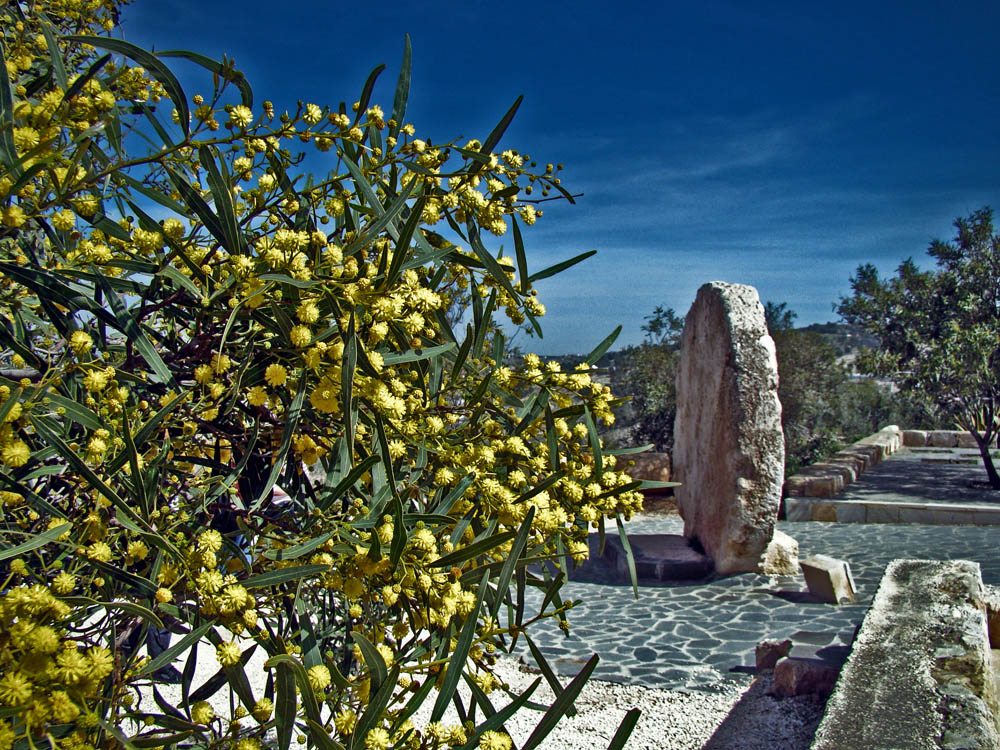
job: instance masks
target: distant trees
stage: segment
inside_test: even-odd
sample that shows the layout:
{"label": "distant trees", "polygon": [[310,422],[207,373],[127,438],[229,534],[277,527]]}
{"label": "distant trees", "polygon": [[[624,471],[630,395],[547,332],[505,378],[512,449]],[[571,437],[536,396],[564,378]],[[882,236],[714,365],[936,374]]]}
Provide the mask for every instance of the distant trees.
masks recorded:
{"label": "distant trees", "polygon": [[[857,332],[845,332],[843,326],[831,326],[828,334],[794,327],[796,313],[788,308],[786,303],[765,302],[765,319],[775,343],[779,374],[779,397],[782,404],[782,422],[786,444],[786,474],[832,454],[842,446],[895,421],[914,427],[935,427],[917,401],[904,397],[872,379],[854,380],[833,343],[859,336]],[[672,309],[659,306],[646,318],[644,343],[620,352],[610,375],[613,392],[632,397],[617,410],[619,424],[616,431],[625,442],[636,445],[650,443],[659,451],[671,452],[676,404],[675,379],[683,321]]]}
{"label": "distant trees", "polygon": [[672,449],[674,418],[676,412],[676,398],[675,379],[679,344],[684,322],[672,309],[659,306],[646,319],[646,323],[641,328],[645,333],[645,339],[641,345],[627,348],[622,354],[622,364],[616,368],[612,386],[614,392],[632,396],[625,408],[632,427],[630,438],[636,444],[652,443],[657,451],[668,452]]}
{"label": "distant trees", "polygon": [[927,253],[937,262],[937,270],[921,272],[911,258],[901,263],[894,278],[882,280],[872,264],[861,265],[851,280],[853,295],[842,299],[837,310],[848,323],[860,324],[880,339],[879,348],[864,350],[856,362],[862,371],[893,378],[900,388],[933,404],[940,416],[951,419],[974,436],[992,488],[1000,490],[1000,477],[989,454],[1000,433],[1000,236],[994,233],[991,210],[987,207],[955,221],[956,235],[954,242],[932,241]]}

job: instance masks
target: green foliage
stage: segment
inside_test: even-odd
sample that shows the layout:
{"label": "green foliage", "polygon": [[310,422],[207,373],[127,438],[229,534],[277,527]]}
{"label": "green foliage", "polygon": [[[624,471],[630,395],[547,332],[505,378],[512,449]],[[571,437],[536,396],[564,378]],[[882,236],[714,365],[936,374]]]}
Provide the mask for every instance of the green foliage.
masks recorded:
{"label": "green foliage", "polygon": [[893,380],[901,389],[934,406],[941,417],[950,419],[975,436],[991,485],[1000,490],[1000,479],[988,451],[1000,433],[1000,274],[1000,236],[994,233],[991,209],[984,208],[954,222],[957,232],[954,242],[933,241],[927,252],[937,263],[937,270],[921,272],[911,258],[901,263],[895,277],[882,281],[873,265],[861,265],[851,280],[853,295],[841,300],[838,310],[847,322],[861,325],[879,338],[879,348],[863,352],[857,363],[861,370]]}
{"label": "green foliage", "polygon": [[642,329],[645,333],[645,340],[639,347],[628,347],[620,356],[620,363],[612,371],[612,387],[615,392],[630,395],[630,400],[618,408],[618,419],[629,426],[628,444],[652,444],[657,451],[668,452],[672,449],[674,422],[676,411],[676,389],[675,380],[680,336],[684,321],[676,315],[673,309],[659,306],[647,317]]}
{"label": "green foliage", "polygon": [[[487,695],[502,688],[490,670],[496,658],[541,617],[567,617],[557,590],[567,564],[586,555],[588,526],[635,512],[642,499],[597,438],[596,425],[610,421],[612,396],[583,366],[565,372],[528,354],[517,369],[504,366],[506,346],[494,313],[536,328],[544,310],[531,285],[585,256],[529,274],[520,230],[542,215],[528,197],[534,188],[566,194],[551,168],[533,173],[529,156],[496,149],[518,102],[484,140],[434,145],[404,121],[411,67],[407,41],[390,118],[371,100],[377,67],[353,106],[304,103],[284,114],[261,102],[235,66],[186,51],[153,53],[103,33],[117,30],[118,5],[52,1],[0,8],[7,75],[0,82],[0,567],[4,580],[0,602],[0,746],[256,748],[262,743],[328,748],[504,746],[503,720],[528,702],[527,693],[495,712]],[[211,72],[206,93],[188,97],[165,60],[184,57]],[[592,661],[547,710],[528,744],[536,744],[569,707],[594,665]],[[409,717],[431,695],[435,719],[454,703],[465,724],[416,726]],[[300,173],[297,142],[324,155],[330,172],[317,176]],[[518,261],[487,250],[483,234],[501,235],[513,227]],[[475,313],[464,332],[452,331],[446,311],[465,294]],[[183,668],[181,701],[169,703],[158,692],[171,665]],[[538,588],[545,603],[538,614],[524,608],[525,588]],[[166,629],[179,636],[159,655],[152,645]],[[543,559],[564,570],[553,578],[531,565]],[[191,681],[207,659],[214,674],[198,686]],[[468,706],[456,689],[464,681],[473,692]]]}

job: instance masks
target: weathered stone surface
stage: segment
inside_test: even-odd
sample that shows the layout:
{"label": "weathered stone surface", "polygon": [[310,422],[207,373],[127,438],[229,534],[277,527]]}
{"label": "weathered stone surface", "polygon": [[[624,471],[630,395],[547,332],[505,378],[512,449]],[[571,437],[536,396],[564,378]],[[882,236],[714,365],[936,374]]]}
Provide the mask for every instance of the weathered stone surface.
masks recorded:
{"label": "weathered stone surface", "polygon": [[761,565],[761,572],[768,575],[796,575],[799,571],[799,546],[797,541],[786,533],[776,529],[772,538],[765,551]]}
{"label": "weathered stone surface", "polygon": [[991,656],[986,629],[983,586],[978,564],[967,561],[894,560],[887,567],[883,579],[861,627],[813,741],[812,750],[915,748],[987,749],[1000,747],[995,717],[997,694],[991,671]]}
{"label": "weathered stone surface", "polygon": [[1000,648],[1000,587],[985,584],[984,588],[983,601],[986,609],[988,636],[991,647],[995,649]]}
{"label": "weathered stone surface", "polygon": [[670,454],[661,452],[649,451],[625,457],[631,462],[635,462],[633,466],[628,467],[628,474],[635,479],[670,482],[671,470],[671,463]]}
{"label": "weathered stone surface", "polygon": [[903,433],[903,444],[908,447],[923,447],[927,445],[928,434],[927,431],[921,430],[905,430]]}
{"label": "weathered stone surface", "polygon": [[957,447],[958,443],[958,437],[955,431],[947,430],[937,430],[928,432],[928,445],[935,447],[941,447],[950,448]]}
{"label": "weathered stone surface", "polygon": [[815,555],[801,561],[800,566],[810,593],[826,602],[835,604],[856,602],[855,588],[848,563],[825,555]]}
{"label": "weathered stone surface", "polygon": [[[712,561],[708,556],[693,548],[689,539],[677,534],[632,534],[628,537],[638,580],[704,580],[713,573]],[[615,564],[617,573],[624,580],[629,580],[627,557],[617,535],[606,538],[605,556]]]}
{"label": "weathered stone surface", "polygon": [[756,291],[750,286],[713,282],[702,286],[684,324],[677,378],[677,413],[675,421],[673,464],[674,478],[683,484],[674,490],[686,536],[696,538],[714,562],[717,572],[724,574],[755,571],[774,531],[784,474],[784,447],[774,344],[767,332],[762,306]]}
{"label": "weathered stone surface", "polygon": [[786,656],[778,661],[774,668],[774,680],[773,693],[780,697],[791,697],[812,694],[826,697],[832,693],[839,674],[839,669],[823,659],[790,657]]}
{"label": "weathered stone surface", "polygon": [[789,655],[792,648],[792,642],[789,638],[779,641],[764,641],[758,644],[755,649],[755,663],[757,671],[770,670],[774,669],[779,660]]}
{"label": "weathered stone surface", "polygon": [[956,439],[958,448],[969,449],[974,449],[979,448],[974,436],[970,432],[964,431],[962,432],[957,432]]}

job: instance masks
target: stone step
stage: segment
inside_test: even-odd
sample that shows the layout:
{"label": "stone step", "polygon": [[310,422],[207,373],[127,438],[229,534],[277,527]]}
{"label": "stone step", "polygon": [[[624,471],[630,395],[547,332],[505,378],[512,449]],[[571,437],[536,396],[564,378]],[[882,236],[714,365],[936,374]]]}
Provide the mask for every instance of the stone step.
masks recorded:
{"label": "stone step", "polygon": [[784,499],[786,520],[795,522],[814,521],[845,523],[854,523],[950,525],[1000,525],[1000,505],[990,505],[947,503],[914,503],[847,500],[829,500],[817,498],[789,497]]}

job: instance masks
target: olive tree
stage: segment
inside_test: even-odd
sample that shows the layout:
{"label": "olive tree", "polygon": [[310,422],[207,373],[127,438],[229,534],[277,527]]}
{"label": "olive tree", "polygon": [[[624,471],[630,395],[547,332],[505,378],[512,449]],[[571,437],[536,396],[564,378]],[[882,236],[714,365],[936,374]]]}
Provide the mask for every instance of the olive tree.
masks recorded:
{"label": "olive tree", "polygon": [[1000,479],[990,454],[1000,432],[1000,236],[994,233],[991,209],[984,208],[955,221],[956,235],[953,241],[934,240],[927,251],[938,268],[922,272],[911,258],[901,263],[894,278],[882,279],[872,264],[861,265],[851,280],[853,295],[841,299],[838,310],[846,321],[861,325],[879,338],[879,348],[865,350],[858,359],[857,366],[865,372],[894,379],[898,386],[932,402],[943,417],[949,418],[975,438],[992,489],[1000,489]]}

